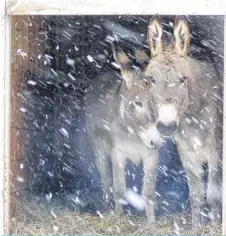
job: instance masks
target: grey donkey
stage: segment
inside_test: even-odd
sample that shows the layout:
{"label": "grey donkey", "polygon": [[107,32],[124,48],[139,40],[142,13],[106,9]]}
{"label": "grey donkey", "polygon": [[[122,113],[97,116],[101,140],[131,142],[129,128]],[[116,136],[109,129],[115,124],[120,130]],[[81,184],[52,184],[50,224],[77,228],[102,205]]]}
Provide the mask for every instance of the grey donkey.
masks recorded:
{"label": "grey donkey", "polygon": [[[85,100],[86,118],[86,127],[89,140],[95,155],[96,165],[100,173],[102,182],[102,187],[104,194],[104,201],[109,201],[111,196],[111,178],[108,158],[112,161],[113,181],[113,192],[115,203],[114,212],[118,215],[123,215],[124,211],[121,201],[124,197],[126,191],[125,170],[126,160],[129,159],[136,164],[143,162],[144,176],[142,192],[143,200],[145,207],[147,219],[149,223],[155,222],[155,204],[156,198],[155,191],[156,177],[158,162],[158,149],[164,140],[160,136],[156,128],[156,124],[153,123],[152,110],[153,105],[150,100],[150,93],[152,88],[152,84],[149,77],[144,75],[141,70],[137,70],[131,67],[131,61],[123,51],[114,52],[114,58],[120,67],[121,73],[111,72],[101,75],[92,81],[86,92]],[[142,59],[142,51],[137,53],[139,60]]]}
{"label": "grey donkey", "polygon": [[[170,45],[165,45],[163,37],[163,29],[160,16],[154,16],[150,21],[148,28],[148,41],[152,57],[146,69],[145,74],[152,82],[152,91],[151,91],[153,110],[157,129],[160,135],[164,139],[174,139],[180,156],[181,161],[186,172],[190,193],[189,192],[192,215],[192,225],[197,226],[205,222],[206,217],[205,208],[207,203],[211,206],[211,210],[208,216],[216,221],[220,222],[221,208],[221,173],[222,129],[222,108],[221,83],[213,66],[209,63],[205,61],[199,61],[188,56],[188,52],[190,44],[190,36],[189,27],[186,21],[180,17],[176,18],[173,31],[174,39]],[[205,191],[203,177],[204,175],[203,164],[208,163],[208,180],[207,191]]]}

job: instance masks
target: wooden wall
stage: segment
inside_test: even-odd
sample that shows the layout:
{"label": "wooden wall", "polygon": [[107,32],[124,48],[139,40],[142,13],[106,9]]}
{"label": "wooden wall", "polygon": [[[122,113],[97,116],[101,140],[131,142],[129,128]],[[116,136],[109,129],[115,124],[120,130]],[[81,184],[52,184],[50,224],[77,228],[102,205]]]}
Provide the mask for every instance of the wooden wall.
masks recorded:
{"label": "wooden wall", "polygon": [[26,188],[27,170],[29,165],[24,154],[24,142],[26,142],[26,132],[24,132],[23,117],[25,114],[22,104],[23,95],[21,93],[24,85],[26,87],[26,82],[24,79],[24,74],[35,69],[36,68],[42,66],[43,62],[39,59],[38,55],[43,53],[42,52],[40,41],[44,35],[40,32],[42,32],[44,22],[43,17],[37,16],[14,16],[11,20],[11,77],[10,88],[11,86],[10,103],[10,178],[9,176],[10,183],[10,218],[14,215],[16,197],[21,189]]}

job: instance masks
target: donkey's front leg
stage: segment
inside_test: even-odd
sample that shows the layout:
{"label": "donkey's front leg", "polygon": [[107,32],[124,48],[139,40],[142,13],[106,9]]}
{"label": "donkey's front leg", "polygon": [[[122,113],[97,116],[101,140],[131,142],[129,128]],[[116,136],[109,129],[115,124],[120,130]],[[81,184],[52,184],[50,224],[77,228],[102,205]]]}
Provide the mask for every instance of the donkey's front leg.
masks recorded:
{"label": "donkey's front leg", "polygon": [[125,158],[124,158],[122,153],[116,148],[114,148],[112,152],[112,159],[113,179],[113,190],[115,202],[115,208],[114,210],[116,215],[122,216],[124,213],[123,206],[121,202],[120,204],[120,200],[122,200],[125,194],[126,190],[125,171]]}
{"label": "donkey's front leg", "polygon": [[208,203],[210,204],[214,220],[216,223],[220,223],[221,219],[221,212],[222,194],[221,175],[221,162],[219,156],[220,156],[217,149],[212,147],[208,152],[209,156],[208,157],[208,167],[209,173],[208,178],[207,197]]}
{"label": "donkey's front leg", "polygon": [[103,195],[104,207],[107,208],[108,208],[111,202],[111,199],[112,195],[110,191],[111,185],[111,179],[109,162],[108,158],[105,153],[102,152],[101,149],[100,147],[98,151],[95,151],[96,157],[96,165],[99,171],[101,178],[102,187]]}
{"label": "donkey's front leg", "polygon": [[182,139],[180,139],[177,143],[177,149],[178,149],[181,161],[186,173],[188,182],[189,190],[190,201],[192,213],[192,226],[195,227],[200,226],[202,223],[203,217],[201,217],[203,209],[206,204],[205,196],[204,181],[203,182],[204,171],[202,167],[202,163],[196,156],[194,152],[187,142],[186,142]]}
{"label": "donkey's front leg", "polygon": [[147,219],[148,224],[151,224],[155,222],[155,214],[156,196],[155,189],[156,183],[156,179],[158,163],[158,150],[153,150],[151,154],[151,155],[144,159],[143,163],[144,173],[143,188],[142,192],[143,198],[145,201],[145,207]]}

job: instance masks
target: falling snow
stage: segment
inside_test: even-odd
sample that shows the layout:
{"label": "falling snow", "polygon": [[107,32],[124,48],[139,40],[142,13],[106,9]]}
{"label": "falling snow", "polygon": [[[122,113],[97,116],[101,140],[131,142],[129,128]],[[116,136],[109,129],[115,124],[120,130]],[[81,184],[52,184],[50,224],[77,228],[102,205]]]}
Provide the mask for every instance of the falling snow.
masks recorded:
{"label": "falling snow", "polygon": [[60,131],[64,136],[68,137],[68,132],[65,128],[61,128]]}
{"label": "falling snow", "polygon": [[134,207],[139,210],[143,210],[144,208],[144,201],[141,196],[142,195],[140,195],[133,191],[129,189],[126,192],[126,200]]}
{"label": "falling snow", "polygon": [[[65,209],[95,214],[102,220],[105,216],[105,208],[113,205],[114,187],[106,190],[105,196],[101,190],[101,181],[96,164],[102,167],[111,165],[104,154],[118,141],[112,138],[110,134],[114,132],[119,134],[121,152],[125,149],[139,160],[134,164],[128,157],[125,166],[125,178],[127,182],[125,195],[117,202],[123,206],[128,217],[138,211],[143,215],[145,208],[145,202],[142,196],[142,181],[146,166],[140,159],[141,154],[148,152],[148,166],[153,160],[152,151],[148,145],[137,145],[136,141],[140,139],[139,132],[147,132],[146,122],[150,119],[155,121],[157,112],[153,112],[148,106],[147,101],[134,106],[134,100],[142,100],[145,94],[144,85],[139,85],[139,94],[128,98],[125,94],[120,94],[122,78],[131,74],[120,74],[120,68],[134,71],[138,73],[144,69],[147,63],[141,63],[135,60],[134,51],[138,49],[143,49],[150,55],[147,39],[147,25],[150,17],[142,16],[46,16],[39,28],[39,33],[31,52],[25,50],[20,46],[16,50],[16,54],[25,64],[29,61],[29,72],[21,70],[21,64],[16,67],[24,77],[22,86],[15,89],[12,93],[11,100],[20,102],[13,106],[10,115],[13,121],[12,126],[15,131],[17,139],[23,140],[24,150],[20,143],[13,143],[14,147],[12,154],[20,161],[15,163],[19,171],[15,177],[17,185],[27,184],[30,191],[38,192],[38,196],[46,201],[48,213],[53,219],[59,219],[58,210],[47,206],[56,199],[60,202],[60,206]],[[194,93],[189,99],[189,106],[195,109],[195,114],[189,114],[188,107],[180,119],[180,125],[185,123],[184,127],[178,126],[178,136],[163,143],[159,150],[159,161],[155,178],[157,182],[155,190],[157,200],[148,199],[147,204],[151,206],[157,204],[156,209],[157,215],[175,214],[187,209],[189,204],[189,194],[186,173],[180,160],[176,145],[178,140],[182,139],[189,143],[191,149],[204,151],[205,143],[203,139],[206,131],[214,126],[222,128],[222,124],[216,124],[215,110],[204,101],[210,97],[214,107],[222,111],[222,95],[218,93],[218,86],[211,86],[212,91],[207,90],[204,83],[200,83],[197,87],[193,88]],[[203,66],[207,67],[205,61],[211,62],[222,80],[223,76],[223,24],[220,20],[217,25],[209,19],[195,16],[187,17],[188,23],[192,22],[192,33],[190,55],[201,61]],[[129,66],[115,61],[112,51],[112,42],[126,53],[130,60]],[[172,30],[174,26],[174,20],[169,15],[164,22],[164,37],[168,43],[173,39]],[[98,150],[94,152],[88,138],[89,130],[95,130],[97,135],[92,137],[93,141],[100,142]],[[214,73],[206,68],[203,73],[206,83],[214,79]],[[138,119],[147,109],[151,110],[147,117],[134,125],[131,121]],[[173,229],[175,234],[181,234],[182,230],[179,223],[173,222]],[[105,112],[104,116],[98,119],[97,126],[93,115],[94,111]],[[200,211],[201,216],[214,220],[213,212]],[[92,84],[93,80],[98,82],[98,75],[104,78],[96,91]],[[176,89],[178,77],[173,82],[167,84],[168,89]],[[112,169],[107,169],[104,179],[112,177]],[[53,223],[52,230],[56,233],[60,232],[61,228]],[[95,163],[94,153],[101,157],[101,163]],[[91,100],[84,95],[90,90],[94,95]],[[195,162],[189,161],[187,168],[195,169]],[[218,197],[218,186],[213,186],[214,197]],[[128,224],[136,228],[138,223],[128,219]],[[115,232],[121,233],[123,229],[115,224]],[[124,164],[119,159],[117,168],[124,168]],[[128,124],[123,124],[122,117],[126,117]],[[84,106],[88,100],[92,109]],[[92,124],[87,127],[87,120],[92,120]],[[116,109],[110,109],[113,100]],[[115,128],[117,122],[121,124],[120,129]],[[35,24],[30,22],[26,27],[31,27]],[[123,106],[129,102],[129,106],[124,110]],[[147,136],[149,144],[154,141]],[[114,79],[110,80],[111,73],[114,73]],[[115,94],[113,88],[120,88]],[[21,40],[17,34],[15,40]],[[199,107],[199,98],[203,104]],[[187,220],[183,219],[183,224],[187,224]],[[110,233],[112,228],[107,226]],[[109,91],[103,90],[109,87]],[[198,90],[199,96],[195,95]],[[33,51],[37,47],[37,52]],[[92,233],[96,233],[94,228]]]}
{"label": "falling snow", "polygon": [[37,82],[32,80],[30,80],[29,79],[28,84],[30,84],[34,86],[38,83]]}
{"label": "falling snow", "polygon": [[67,58],[66,60],[66,64],[73,66],[74,66],[75,62],[76,61],[70,58]]}
{"label": "falling snow", "polygon": [[23,177],[19,176],[16,177],[18,178],[16,178],[18,182],[24,183],[23,182],[25,181]]}
{"label": "falling snow", "polygon": [[87,58],[90,62],[93,62],[94,60],[92,56],[88,55]]}

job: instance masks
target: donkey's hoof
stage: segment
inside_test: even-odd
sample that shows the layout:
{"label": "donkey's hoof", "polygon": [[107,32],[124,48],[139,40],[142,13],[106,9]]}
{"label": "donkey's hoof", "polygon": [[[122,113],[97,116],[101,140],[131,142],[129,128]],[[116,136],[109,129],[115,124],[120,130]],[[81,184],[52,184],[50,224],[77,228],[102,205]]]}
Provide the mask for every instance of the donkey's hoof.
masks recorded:
{"label": "donkey's hoof", "polygon": [[215,217],[212,222],[214,222],[216,224],[221,224],[222,223],[221,219],[219,215],[215,216]]}
{"label": "donkey's hoof", "polygon": [[150,216],[152,217],[147,217],[147,225],[149,226],[153,226],[151,225],[155,224],[156,221],[155,216]]}
{"label": "donkey's hoof", "polygon": [[109,202],[102,202],[102,210],[104,211],[108,211],[112,209],[112,204]]}
{"label": "donkey's hoof", "polygon": [[202,226],[202,225],[201,221],[194,221],[196,220],[192,221],[192,228],[194,229],[203,227]]}
{"label": "donkey's hoof", "polygon": [[212,222],[216,224],[221,224],[221,214],[220,209],[216,208],[217,207],[212,207],[212,211],[210,211],[208,212],[208,216],[210,223]]}
{"label": "donkey's hoof", "polygon": [[122,217],[120,216],[124,216],[124,210],[122,205],[117,206],[116,204],[114,211],[114,214],[117,216]]}
{"label": "donkey's hoof", "polygon": [[109,194],[104,194],[106,193],[102,194],[102,196],[101,201],[103,210],[106,211],[113,208],[113,203],[112,196]]}
{"label": "donkey's hoof", "polygon": [[207,217],[201,217],[201,220],[200,225],[203,226],[204,226],[210,223],[210,219]]}

